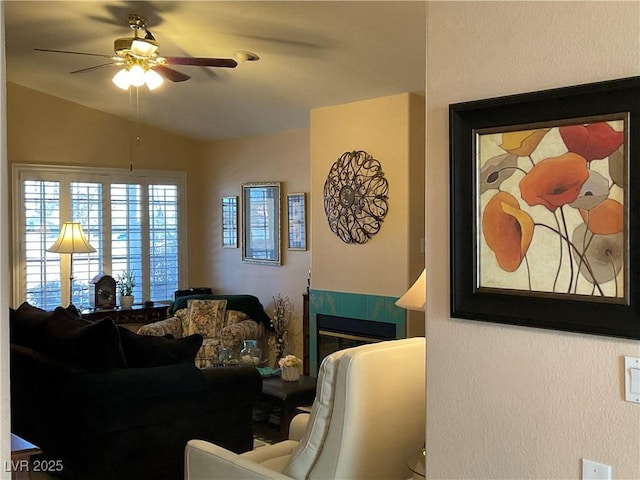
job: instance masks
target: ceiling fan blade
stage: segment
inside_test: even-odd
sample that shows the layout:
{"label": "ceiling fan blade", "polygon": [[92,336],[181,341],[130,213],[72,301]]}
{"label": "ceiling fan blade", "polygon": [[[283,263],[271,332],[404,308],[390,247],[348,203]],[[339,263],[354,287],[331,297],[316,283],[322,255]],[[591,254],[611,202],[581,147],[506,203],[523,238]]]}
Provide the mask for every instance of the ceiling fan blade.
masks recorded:
{"label": "ceiling fan blade", "polygon": [[216,58],[192,57],[165,57],[166,63],[172,65],[185,65],[207,67],[214,67],[235,68],[237,64],[236,60],[232,59]]}
{"label": "ceiling fan blade", "polygon": [[107,67],[118,66],[122,66],[115,63],[104,63],[106,64],[102,64],[90,67],[77,70],[69,72],[72,74],[80,73],[84,73],[100,69]]}
{"label": "ceiling fan blade", "polygon": [[185,81],[191,78],[190,76],[169,68],[162,65],[156,65],[151,68],[163,77],[171,81],[176,82],[180,82]]}
{"label": "ceiling fan blade", "polygon": [[82,52],[69,51],[59,50],[50,49],[34,48],[34,50],[44,52],[60,53],[81,55],[94,56],[106,58],[112,58],[112,56],[110,55],[102,54],[98,54]]}

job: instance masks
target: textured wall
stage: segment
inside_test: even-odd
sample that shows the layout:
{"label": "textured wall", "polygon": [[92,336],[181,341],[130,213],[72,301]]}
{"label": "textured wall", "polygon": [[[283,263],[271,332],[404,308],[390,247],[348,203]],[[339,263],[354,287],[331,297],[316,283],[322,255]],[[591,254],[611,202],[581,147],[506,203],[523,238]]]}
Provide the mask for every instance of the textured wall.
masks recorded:
{"label": "textured wall", "polygon": [[457,102],[635,75],[640,74],[640,4],[636,2],[429,2],[427,19],[427,268],[428,274],[427,331],[427,478],[581,479],[581,457],[605,463],[613,466],[613,478],[640,479],[640,406],[623,401],[623,355],[640,356],[640,342],[461,320],[449,319],[449,297],[448,104]]}
{"label": "textured wall", "polygon": [[[407,93],[311,110],[311,227],[313,245],[312,256],[312,286],[316,289],[400,297],[422,270],[422,255],[420,251],[420,239],[423,234],[423,184],[414,180],[423,177],[423,152],[414,146],[416,141],[423,142],[424,134],[423,97]],[[333,163],[344,153],[352,150],[363,150],[379,160],[389,185],[389,209],[379,232],[364,244],[345,244],[329,228],[324,210],[323,195],[324,184]],[[411,187],[418,192],[413,194],[410,185],[410,173],[414,178]],[[410,228],[411,224],[418,226],[415,230]]]}

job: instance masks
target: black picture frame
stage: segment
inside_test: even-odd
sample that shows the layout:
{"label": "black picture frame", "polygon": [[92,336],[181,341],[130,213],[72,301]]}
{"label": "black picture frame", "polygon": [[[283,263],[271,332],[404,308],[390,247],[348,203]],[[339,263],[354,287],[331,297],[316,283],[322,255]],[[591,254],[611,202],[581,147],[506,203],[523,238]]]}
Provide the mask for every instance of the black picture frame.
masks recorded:
{"label": "black picture frame", "polygon": [[[451,317],[633,339],[640,338],[640,76],[453,104],[449,105],[450,135],[450,299]],[[621,247],[622,268],[614,273],[614,285],[623,284],[622,294],[615,285],[616,296],[578,294],[571,291],[571,286],[563,293],[555,290],[515,289],[506,284],[502,287],[491,286],[493,280],[483,273],[489,268],[486,244],[491,237],[491,219],[486,198],[492,198],[485,190],[481,158],[489,139],[486,135],[549,129],[553,135],[559,135],[560,128],[590,128],[592,123],[623,123],[623,141],[618,150],[622,156],[623,179],[621,203],[623,224],[622,237],[616,237]],[[562,222],[555,233],[559,240],[564,239],[567,251],[574,255],[580,265],[572,274],[576,274],[575,287],[589,247],[585,245],[581,251],[574,248],[577,243],[567,229],[562,237]],[[513,227],[521,232],[520,252],[524,250],[524,231],[554,230],[528,221]],[[544,210],[559,215],[566,206],[544,208],[541,204],[535,206],[537,212]],[[591,229],[593,214],[588,209],[584,229]],[[517,198],[523,209],[533,207],[521,198]],[[490,236],[484,237],[485,213]],[[531,267],[527,259],[527,277],[532,278]],[[534,160],[530,152],[529,161],[534,167],[539,160]],[[594,288],[598,282],[595,275],[590,278]],[[503,212],[510,211],[504,204],[500,203]],[[592,163],[586,159],[590,176]],[[607,157],[609,169],[614,161]]]}

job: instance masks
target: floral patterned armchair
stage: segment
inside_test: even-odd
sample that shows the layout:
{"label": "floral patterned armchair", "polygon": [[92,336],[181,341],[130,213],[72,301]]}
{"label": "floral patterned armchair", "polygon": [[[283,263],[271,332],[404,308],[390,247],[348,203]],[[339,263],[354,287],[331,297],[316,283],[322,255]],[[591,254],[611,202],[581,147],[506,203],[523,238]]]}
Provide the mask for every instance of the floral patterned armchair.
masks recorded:
{"label": "floral patterned armchair", "polygon": [[[196,356],[195,361],[196,366],[203,368],[218,363],[219,347],[229,348],[238,353],[242,347],[244,340],[254,339],[263,344],[266,337],[265,333],[267,329],[264,324],[269,319],[256,297],[250,296],[231,296],[227,299],[220,295],[195,295],[190,297],[183,297],[180,303],[174,303],[173,315],[167,319],[145,325],[138,330],[138,334],[162,336],[169,334],[176,338],[180,338],[197,333],[202,334],[204,338],[202,346]],[[259,319],[250,318],[248,310],[252,315],[262,317]],[[244,305],[247,301],[251,304],[251,308],[245,308]],[[260,308],[256,308],[256,301]]]}

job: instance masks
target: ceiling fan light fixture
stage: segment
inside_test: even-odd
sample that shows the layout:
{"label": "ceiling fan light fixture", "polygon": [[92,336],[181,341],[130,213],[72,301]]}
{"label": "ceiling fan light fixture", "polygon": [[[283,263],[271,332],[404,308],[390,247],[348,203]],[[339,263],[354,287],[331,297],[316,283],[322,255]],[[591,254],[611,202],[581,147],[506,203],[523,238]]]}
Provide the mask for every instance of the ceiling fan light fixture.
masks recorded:
{"label": "ceiling fan light fixture", "polygon": [[120,38],[115,40],[114,45],[114,50],[117,56],[125,58],[132,55],[142,58],[152,58],[156,56],[159,48],[156,42],[150,39],[136,37],[134,38]]}
{"label": "ceiling fan light fixture", "polygon": [[131,86],[139,87],[146,84],[150,91],[154,90],[162,85],[164,80],[161,75],[151,69],[146,69],[140,65],[130,65],[118,71],[111,81],[119,88],[126,90]]}
{"label": "ceiling fan light fixture", "polygon": [[161,86],[163,82],[163,78],[159,74],[153,70],[150,69],[144,72],[145,82],[148,88],[152,91]]}
{"label": "ceiling fan light fixture", "polygon": [[136,87],[140,87],[144,84],[146,79],[145,76],[145,71],[143,67],[139,65],[132,65],[129,70],[129,80],[131,84]]}
{"label": "ceiling fan light fixture", "polygon": [[131,52],[136,55],[146,58],[150,58],[157,54],[158,48],[157,44],[153,41],[149,39],[135,39],[131,45]]}
{"label": "ceiling fan light fixture", "polygon": [[86,55],[109,58],[112,63],[105,63],[91,67],[72,71],[71,74],[92,71],[112,66],[123,67],[112,78],[113,83],[120,89],[127,90],[132,86],[139,87],[146,84],[151,91],[163,85],[164,79],[173,82],[184,82],[191,77],[166,65],[177,65],[203,67],[236,68],[239,63],[259,61],[259,55],[248,51],[236,51],[235,58],[183,57],[160,57],[159,52],[159,47],[152,33],[146,29],[146,18],[136,14],[129,14],[128,19],[130,28],[135,32],[133,37],[114,39],[114,56],[82,52],[35,48],[39,51],[81,55]]}
{"label": "ceiling fan light fixture", "polygon": [[125,67],[116,73],[112,79],[112,82],[119,88],[126,90],[130,87],[131,83],[128,70]]}

